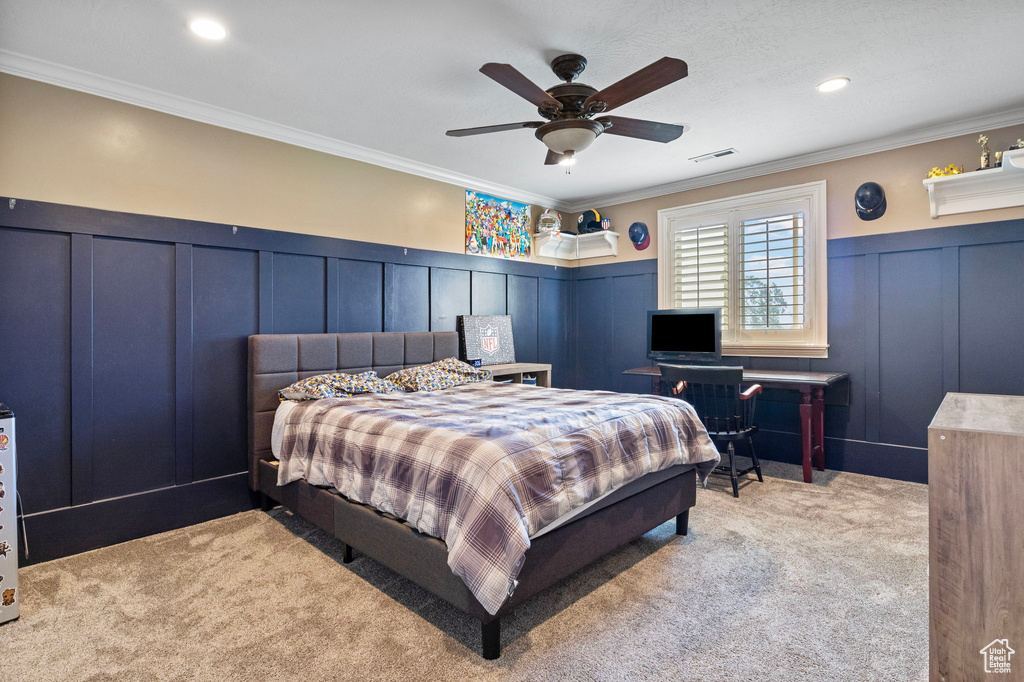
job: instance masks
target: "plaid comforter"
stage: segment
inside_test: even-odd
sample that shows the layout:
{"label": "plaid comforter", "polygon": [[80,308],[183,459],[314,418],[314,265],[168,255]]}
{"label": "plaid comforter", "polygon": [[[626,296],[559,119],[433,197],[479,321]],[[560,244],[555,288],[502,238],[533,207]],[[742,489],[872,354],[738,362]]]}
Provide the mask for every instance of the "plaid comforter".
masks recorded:
{"label": "plaid comforter", "polygon": [[403,519],[422,532],[446,541],[449,564],[488,612],[495,614],[513,590],[532,534],[561,516],[644,475],[679,464],[695,463],[703,481],[720,458],[692,407],[678,399],[606,392],[563,390],[487,382],[431,392],[372,394],[299,403],[288,413],[279,454],[279,486],[304,478],[311,484],[333,486],[346,497]]}

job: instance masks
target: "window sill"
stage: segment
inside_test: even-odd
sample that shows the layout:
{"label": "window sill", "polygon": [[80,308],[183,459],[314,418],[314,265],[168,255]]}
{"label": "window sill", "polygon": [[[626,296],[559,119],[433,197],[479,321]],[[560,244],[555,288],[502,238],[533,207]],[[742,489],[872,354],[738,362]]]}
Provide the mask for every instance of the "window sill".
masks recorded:
{"label": "window sill", "polygon": [[827,358],[829,345],[807,344],[755,343],[732,343],[722,342],[722,354],[726,356],[757,357],[817,358]]}

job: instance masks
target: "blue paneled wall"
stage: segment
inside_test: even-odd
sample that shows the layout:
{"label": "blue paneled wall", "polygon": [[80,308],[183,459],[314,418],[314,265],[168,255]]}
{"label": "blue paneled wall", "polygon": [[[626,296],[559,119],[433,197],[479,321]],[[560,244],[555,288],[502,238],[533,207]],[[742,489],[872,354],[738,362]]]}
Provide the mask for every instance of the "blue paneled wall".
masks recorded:
{"label": "blue paneled wall", "polygon": [[[512,314],[518,360],[552,363],[554,386],[648,392],[649,380],[621,375],[622,370],[646,364],[645,312],[656,306],[656,260],[569,269],[303,235],[23,201],[1,200],[0,217],[0,398],[15,408],[19,422],[20,480],[34,560],[44,560],[247,509],[252,503],[246,484],[246,336],[257,333],[454,329],[458,314]],[[1024,220],[830,241],[829,246],[829,357],[825,359],[735,358],[747,367],[846,371],[851,374],[849,405],[829,405],[827,413],[827,467],[923,482],[926,477],[926,427],[946,391],[1024,393],[1024,355],[1018,352],[1024,331]],[[796,396],[774,391],[759,402],[761,455],[786,461],[798,460]]]}
{"label": "blue paneled wall", "polygon": [[570,270],[563,268],[277,232],[54,205],[3,198],[0,221],[0,399],[16,409],[19,429],[20,481],[35,562],[251,508],[246,482],[246,337],[254,333],[454,330],[458,314],[514,314],[517,358],[553,362],[555,385],[568,385]]}
{"label": "blue paneled wall", "polygon": [[[827,468],[923,482],[927,477],[927,427],[946,391],[1024,394],[1024,355],[1018,352],[1024,333],[1024,219],[829,241],[828,253],[829,355],[828,359],[730,358],[749,368],[848,372],[851,376],[849,405],[829,405],[826,412]],[[650,391],[647,379],[621,376],[623,369],[650,364],[645,355],[645,311],[657,307],[656,260],[577,268],[575,272],[573,373],[576,387],[628,391]],[[795,394],[773,390],[758,403],[760,456],[791,462],[799,461],[799,425]]]}

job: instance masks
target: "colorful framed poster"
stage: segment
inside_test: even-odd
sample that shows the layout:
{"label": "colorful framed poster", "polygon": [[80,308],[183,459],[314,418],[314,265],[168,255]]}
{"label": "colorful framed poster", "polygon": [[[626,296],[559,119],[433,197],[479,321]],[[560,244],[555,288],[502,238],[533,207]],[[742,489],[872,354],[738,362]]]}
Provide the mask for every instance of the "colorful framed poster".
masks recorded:
{"label": "colorful framed poster", "polygon": [[466,191],[466,254],[477,255],[519,260],[530,260],[532,252],[532,237],[530,227],[530,206],[528,205],[471,191]]}

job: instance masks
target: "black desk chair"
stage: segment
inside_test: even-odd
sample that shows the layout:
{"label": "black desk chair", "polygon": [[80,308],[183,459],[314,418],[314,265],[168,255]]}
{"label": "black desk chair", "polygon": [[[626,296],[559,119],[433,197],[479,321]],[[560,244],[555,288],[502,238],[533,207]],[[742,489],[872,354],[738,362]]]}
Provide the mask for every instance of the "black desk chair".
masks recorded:
{"label": "black desk chair", "polygon": [[[742,392],[741,387],[743,367],[691,366],[659,365],[664,394],[677,397],[693,405],[712,439],[721,451],[721,443],[726,441],[729,464],[716,467],[714,473],[730,475],[734,497],[738,497],[738,478],[755,470],[758,481],[763,482],[760,464],[753,447],[751,438],[758,428],[753,422],[756,404],[756,396],[762,392],[761,386],[756,384]],[[735,441],[746,441],[754,466],[739,471],[735,470]]]}

